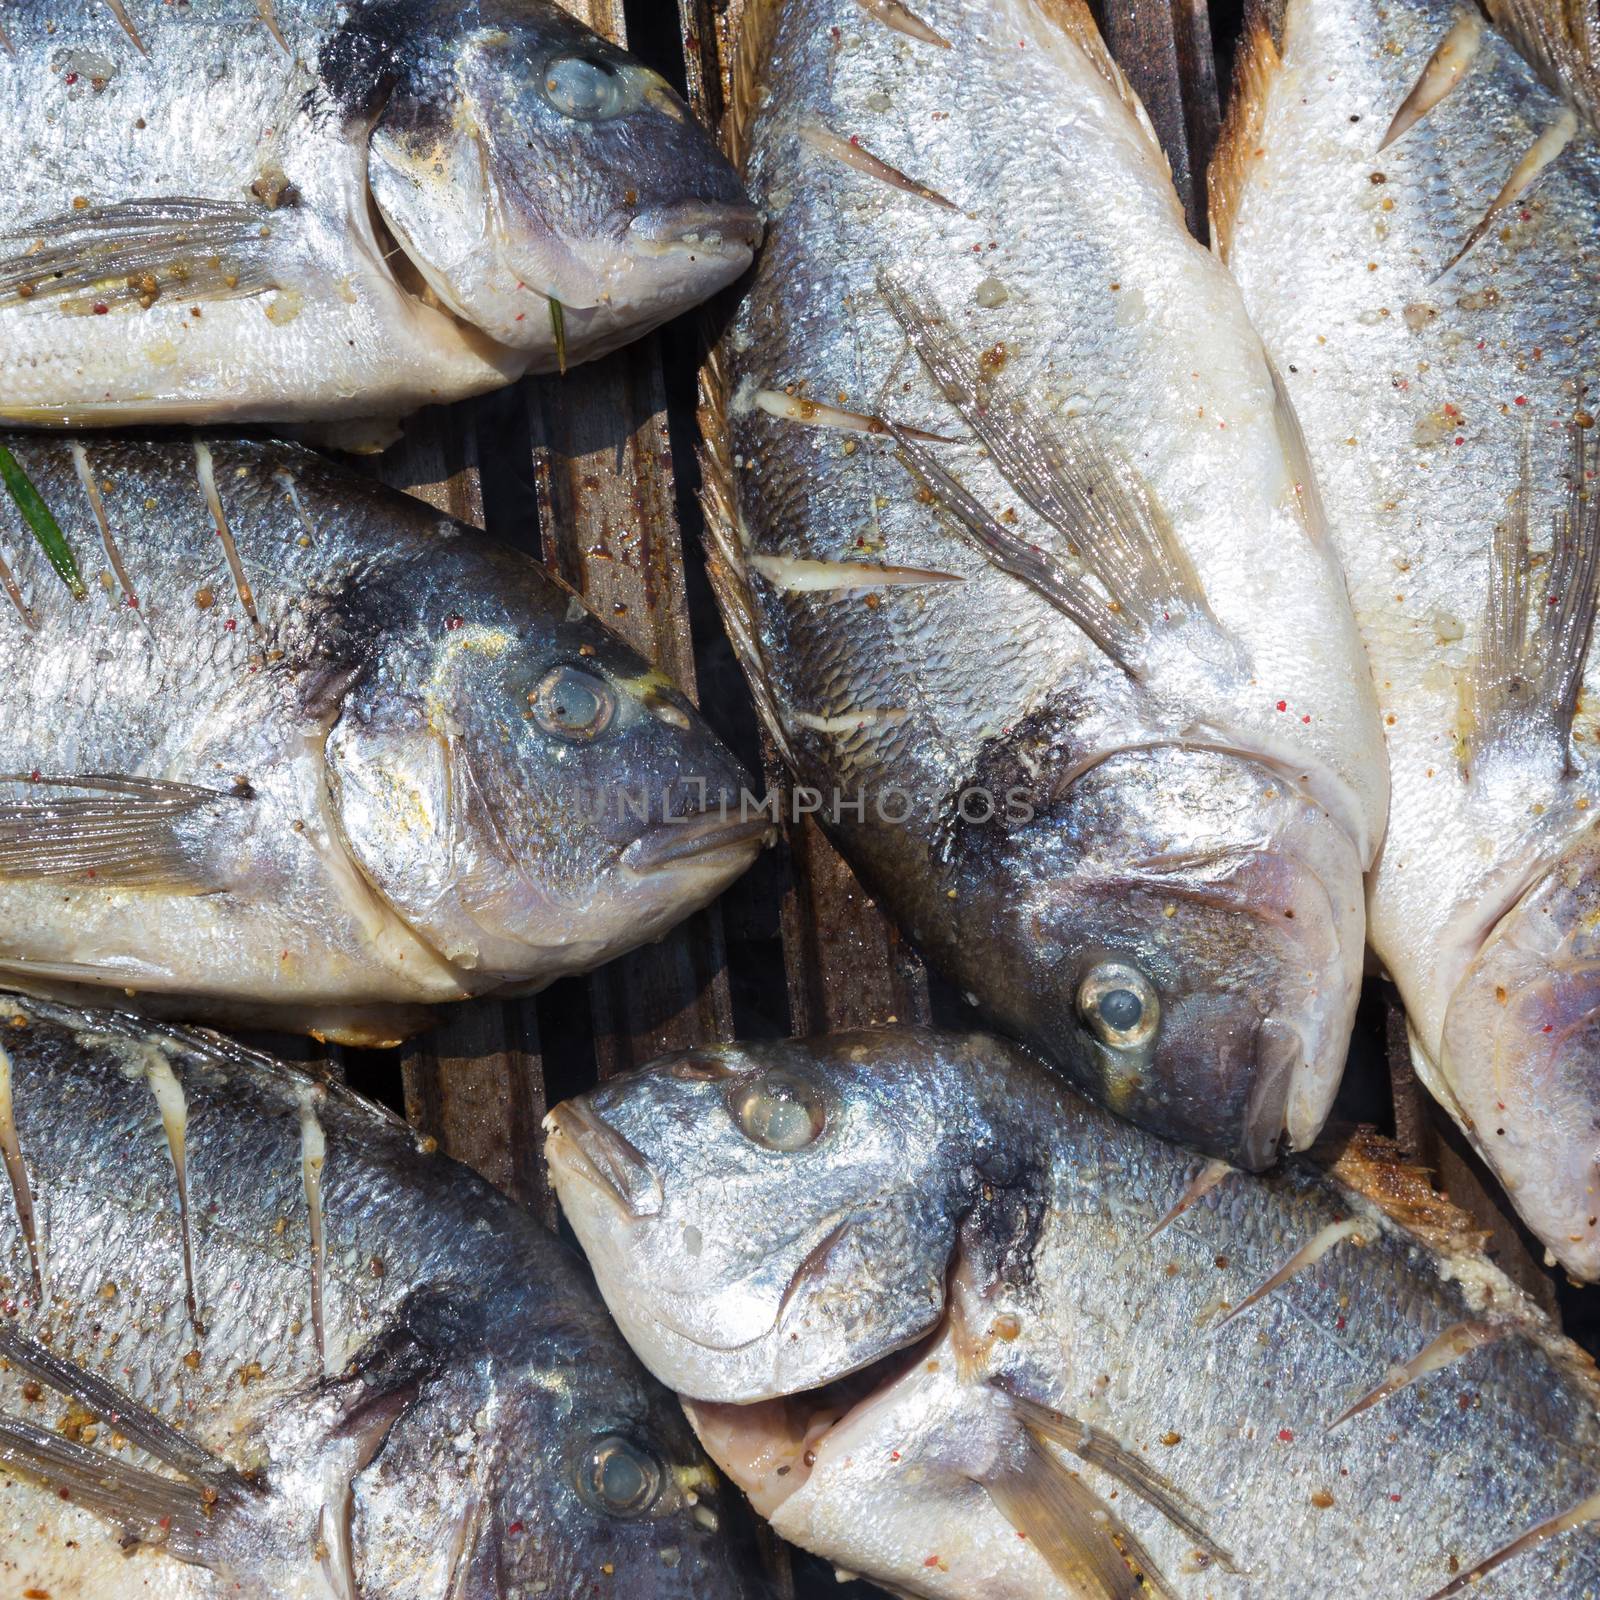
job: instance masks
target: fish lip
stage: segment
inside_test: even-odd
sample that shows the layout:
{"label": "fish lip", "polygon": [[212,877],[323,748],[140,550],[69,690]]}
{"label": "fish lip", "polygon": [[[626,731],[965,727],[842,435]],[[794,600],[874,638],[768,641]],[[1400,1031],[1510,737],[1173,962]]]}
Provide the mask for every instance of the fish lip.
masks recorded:
{"label": "fish lip", "polygon": [[665,1195],[659,1176],[640,1150],[582,1101],[568,1101],[549,1115],[550,1135],[561,1137],[558,1145],[554,1137],[547,1143],[547,1161],[564,1166],[570,1175],[585,1182],[618,1205],[630,1220],[639,1221],[661,1214]]}
{"label": "fish lip", "polygon": [[759,245],[765,231],[765,219],[755,207],[691,202],[649,209],[636,215],[627,229],[628,238],[660,254],[692,251],[698,255],[738,260],[748,259]]}
{"label": "fish lip", "polygon": [[639,876],[710,865],[716,858],[764,842],[773,830],[769,819],[743,819],[731,821],[721,813],[710,811],[669,821],[650,834],[634,839],[621,854],[622,865]]}

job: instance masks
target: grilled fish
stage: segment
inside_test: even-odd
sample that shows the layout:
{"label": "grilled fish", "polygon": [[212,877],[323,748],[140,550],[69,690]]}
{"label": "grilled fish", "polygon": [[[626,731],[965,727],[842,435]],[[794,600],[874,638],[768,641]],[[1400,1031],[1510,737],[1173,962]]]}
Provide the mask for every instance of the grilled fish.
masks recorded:
{"label": "grilled fish", "polygon": [[417,1006],[508,987],[526,991],[652,939],[712,898],[753,859],[766,824],[724,810],[743,773],[688,702],[537,565],[422,504],[292,446],[232,440],[168,443],[33,435],[0,445],[0,589],[0,680],[7,688],[0,742],[0,971],[14,984],[110,984],[151,996],[182,996],[184,1009],[378,1043],[421,1024]]}
{"label": "grilled fish", "polygon": [[1498,1174],[1523,1218],[1574,1276],[1600,1275],[1600,977],[1593,934],[1600,887],[1594,802],[1600,795],[1592,627],[1600,576],[1600,499],[1593,493],[1600,352],[1600,145],[1577,105],[1556,95],[1478,13],[1435,0],[1317,0],[1256,21],[1214,182],[1220,243],[1296,402],[1371,657],[1391,756],[1393,795],[1387,842],[1369,889],[1370,937],[1405,997],[1418,1072]]}
{"label": "grilled fish", "polygon": [[654,1373],[683,1394],[703,1443],[782,1535],[903,1594],[947,1600],[1100,1600],[1105,1597],[1421,1600],[1465,1593],[1491,1600],[1590,1600],[1600,1592],[1600,1382],[1591,1362],[1482,1256],[1464,1218],[1371,1135],[1350,1140],[1330,1173],[1302,1158],[1263,1178],[1199,1159],[1094,1109],[1010,1045],[989,1038],[911,1030],[866,1030],[810,1041],[727,1047],[674,1056],[557,1108],[546,1148],[560,1197],[624,1333]]}
{"label": "grilled fish", "polygon": [[581,1266],[553,1237],[471,1172],[423,1149],[402,1122],[340,1086],[207,1034],[151,1031],[135,1018],[6,998],[0,1004],[0,1245],[8,1285],[0,1336],[0,1553],[7,1593],[79,1600],[480,1600],[608,1594],[647,1600],[742,1600],[737,1546],[719,1525],[718,1484],[671,1398],[647,1377],[609,1323]]}
{"label": "grilled fish", "polygon": [[390,418],[604,353],[713,293],[747,266],[759,224],[728,164],[663,79],[546,0],[477,0],[465,8],[432,0],[201,0],[175,6],[137,0],[9,0],[0,11],[0,164],[8,178],[0,219],[0,417],[14,424],[75,427],[152,422]]}
{"label": "grilled fish", "polygon": [[1342,1070],[1362,962],[1361,876],[1380,834],[1386,773],[1367,671],[1288,413],[1233,285],[1189,235],[1150,125],[1077,0],[935,0],[916,9],[846,0],[758,0],[746,9],[745,59],[765,63],[757,83],[735,84],[732,142],[773,222],[754,285],[707,373],[708,510],[719,599],[770,730],[856,870],[930,960],[1007,1031],[1037,1046],[1093,1096],[1151,1128],[1256,1167],[1316,1136]]}

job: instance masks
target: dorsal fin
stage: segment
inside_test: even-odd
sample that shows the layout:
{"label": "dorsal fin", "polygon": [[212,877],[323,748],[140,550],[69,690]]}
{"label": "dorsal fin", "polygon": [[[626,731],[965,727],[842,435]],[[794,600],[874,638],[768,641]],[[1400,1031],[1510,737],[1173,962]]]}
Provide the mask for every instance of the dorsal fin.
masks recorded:
{"label": "dorsal fin", "polygon": [[736,29],[728,53],[725,89],[725,108],[720,132],[724,151],[743,176],[748,155],[749,126],[756,107],[764,68],[772,48],[784,0],[745,0],[737,20]]}
{"label": "dorsal fin", "polygon": [[[761,618],[751,583],[731,442],[730,419],[732,388],[726,349],[713,334],[698,376],[697,420],[701,435],[700,459],[708,577],[731,644],[748,683],[761,723],[783,759],[791,754],[774,694],[761,639]],[[785,0],[745,0],[726,51],[725,108],[720,130],[723,149],[735,167],[743,176],[749,155],[749,130]]]}
{"label": "dorsal fin", "polygon": [[702,476],[700,500],[704,518],[708,576],[729,640],[745,676],[762,725],[785,761],[792,753],[776,699],[762,641],[761,615],[751,583],[746,534],[741,512],[731,442],[729,408],[731,396],[726,353],[720,345],[710,347],[700,371],[697,419],[701,434],[700,460]]}
{"label": "dorsal fin", "polygon": [[1282,64],[1277,42],[1263,5],[1249,5],[1246,22],[1237,47],[1233,82],[1226,113],[1207,175],[1212,246],[1224,263],[1228,258],[1236,212],[1251,165],[1260,157],[1267,93]]}
{"label": "dorsal fin", "polygon": [[1361,1126],[1317,1147],[1313,1158],[1335,1179],[1370,1202],[1400,1227],[1441,1253],[1455,1255],[1481,1252],[1489,1236],[1468,1215],[1434,1187],[1428,1170],[1407,1162],[1399,1146],[1369,1126]]}

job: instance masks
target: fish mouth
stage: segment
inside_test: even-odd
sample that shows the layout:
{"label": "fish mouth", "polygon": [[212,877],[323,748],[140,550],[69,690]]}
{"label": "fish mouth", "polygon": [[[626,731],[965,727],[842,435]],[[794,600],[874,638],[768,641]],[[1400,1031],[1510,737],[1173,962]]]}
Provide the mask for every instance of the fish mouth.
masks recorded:
{"label": "fish mouth", "polygon": [[717,205],[686,203],[649,209],[635,217],[628,228],[628,239],[652,254],[684,254],[733,261],[748,261],[762,240],[765,223],[760,211],[751,206]]}
{"label": "fish mouth", "polygon": [[662,1184],[652,1165],[629,1140],[581,1101],[573,1100],[553,1110],[547,1118],[546,1161],[614,1202],[631,1221],[643,1220],[660,1214],[665,1199]]}
{"label": "fish mouth", "polygon": [[727,856],[747,853],[751,862],[772,832],[772,822],[762,819],[730,819],[720,812],[707,812],[665,821],[651,833],[636,839],[622,852],[621,862],[632,873],[641,876],[715,866],[721,869]]}

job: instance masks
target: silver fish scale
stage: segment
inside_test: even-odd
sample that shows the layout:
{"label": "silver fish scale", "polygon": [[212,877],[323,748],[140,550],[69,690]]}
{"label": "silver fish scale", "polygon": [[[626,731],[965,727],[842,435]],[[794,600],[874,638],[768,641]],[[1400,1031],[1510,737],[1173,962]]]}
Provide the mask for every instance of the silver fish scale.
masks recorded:
{"label": "silver fish scale", "polygon": [[[1234,1198],[1230,1178],[1146,1245],[1132,1243],[1101,1192],[1074,1194],[1065,1180],[1057,1189],[1060,1211],[1033,1263],[1036,1290],[1017,1297],[1023,1332],[1015,1347],[995,1346],[989,1370],[1062,1410],[1104,1426],[1208,1510],[1205,1531],[1234,1556],[1241,1576],[1210,1571],[1181,1581],[1179,1592],[1231,1597],[1281,1592],[1281,1573],[1320,1573],[1320,1593],[1419,1600],[1520,1534],[1577,1506],[1600,1488],[1600,1438],[1593,1383],[1575,1349],[1552,1361],[1531,1338],[1514,1331],[1403,1389],[1327,1434],[1326,1426],[1447,1329],[1493,1312],[1517,1318],[1517,1292],[1491,1272],[1482,1296],[1468,1296],[1429,1251],[1375,1224],[1367,1244],[1345,1241],[1224,1327],[1221,1320],[1321,1231],[1352,1215],[1348,1196],[1303,1172]],[[1494,1598],[1600,1594],[1600,1539],[1587,1530],[1521,1556],[1471,1590]],[[1126,1193],[1160,1204],[1183,1165],[1134,1162]],[[1081,1146],[1069,1135],[1058,1144],[1057,1174],[1079,1167]],[[1070,1275],[1071,1294],[1048,1292],[1058,1273]],[[1036,1355],[1012,1367],[1012,1350],[1031,1344]],[[1166,1544],[1182,1571],[1182,1536]],[[1160,1540],[1159,1518],[1135,1529]]]}
{"label": "silver fish scale", "polygon": [[[192,455],[176,482],[136,444],[88,440],[85,457],[138,603],[130,606],[107,556],[96,519],[66,444],[12,440],[11,448],[62,526],[89,590],[87,600],[75,603],[8,498],[0,509],[4,549],[37,625],[31,635],[8,605],[0,631],[0,669],[7,675],[10,715],[0,735],[0,767],[13,774],[37,767],[37,742],[64,697],[75,697],[87,715],[51,732],[61,770],[158,774],[193,756],[197,728],[174,712],[184,703],[220,709],[241,699],[260,721],[250,737],[284,738],[267,710],[282,694],[266,667],[268,650],[311,654],[322,641],[303,609],[312,596],[404,561],[404,543],[385,546],[385,530],[349,513],[311,538],[299,520],[279,463],[311,459],[249,446],[209,445],[226,520],[240,553],[262,631],[258,632],[237,588]],[[241,750],[237,772],[247,774],[254,760]]]}
{"label": "silver fish scale", "polygon": [[[246,0],[204,0],[172,5],[131,0],[125,10],[144,47],[142,53],[108,4],[87,0],[64,7],[8,0],[0,15],[14,52],[0,51],[0,103],[5,104],[5,142],[25,142],[30,183],[13,195],[5,226],[65,212],[76,198],[207,195],[232,200],[248,199],[237,180],[272,156],[271,133],[285,131],[316,81],[312,72],[320,42],[338,22],[337,8],[322,1],[284,0],[271,6],[290,50],[276,42],[263,19],[263,8]],[[170,159],[153,163],[152,152],[165,152]]]}
{"label": "silver fish scale", "polygon": [[[0,1230],[9,1289],[7,1325],[113,1383],[236,1466],[265,1465],[273,1417],[325,1373],[338,1374],[419,1284],[481,1282],[486,1292],[539,1257],[541,1274],[562,1273],[560,1258],[512,1211],[446,1165],[420,1162],[410,1132],[336,1088],[324,1090],[244,1055],[138,1032],[94,1013],[59,1013],[6,999],[0,1010],[24,1021],[0,1030],[10,1074],[15,1129],[36,1206],[47,1304],[42,1312],[31,1290],[28,1253],[8,1186],[0,1182]],[[55,1569],[60,1594],[118,1594],[127,1560],[104,1525],[84,1513],[49,1512],[50,1499],[25,1478],[12,1478],[3,1509],[8,1557],[25,1571],[31,1558]],[[185,1304],[182,1228],[173,1157],[146,1071],[152,1062],[173,1072],[187,1107],[188,1217],[202,1334],[192,1326]],[[302,1118],[310,1114],[328,1141],[321,1191],[326,1230],[323,1288],[326,1352],[319,1360],[314,1332],[311,1241],[302,1160]],[[71,1408],[13,1371],[0,1378],[0,1410],[53,1426]],[[77,1534],[83,1548],[75,1560],[61,1555],[61,1539]],[[101,1449],[115,1425],[101,1425]]]}

